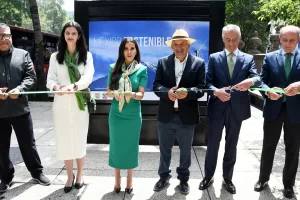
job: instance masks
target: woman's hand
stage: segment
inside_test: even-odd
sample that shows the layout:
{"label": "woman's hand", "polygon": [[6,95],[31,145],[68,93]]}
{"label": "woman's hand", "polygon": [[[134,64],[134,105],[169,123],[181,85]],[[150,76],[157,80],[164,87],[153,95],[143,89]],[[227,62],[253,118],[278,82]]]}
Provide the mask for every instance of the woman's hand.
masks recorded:
{"label": "woman's hand", "polygon": [[71,84],[67,86],[63,85],[55,85],[53,89],[55,91],[61,91],[59,92],[54,93],[60,96],[64,95],[65,94],[69,94],[74,91],[73,88],[74,88],[74,84]]}
{"label": "woman's hand", "polygon": [[124,94],[125,98],[128,99],[133,98],[133,94],[134,92],[129,91],[125,91]]}
{"label": "woman's hand", "polygon": [[114,93],[114,97],[118,102],[121,98],[121,95],[120,97],[118,90],[115,90]]}

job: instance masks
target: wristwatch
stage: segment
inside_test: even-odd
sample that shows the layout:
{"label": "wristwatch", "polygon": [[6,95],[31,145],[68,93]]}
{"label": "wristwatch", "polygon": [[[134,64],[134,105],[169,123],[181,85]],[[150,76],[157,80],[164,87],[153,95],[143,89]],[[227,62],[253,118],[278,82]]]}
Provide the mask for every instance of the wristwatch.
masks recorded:
{"label": "wristwatch", "polygon": [[133,95],[133,99],[136,99],[136,92],[134,92]]}

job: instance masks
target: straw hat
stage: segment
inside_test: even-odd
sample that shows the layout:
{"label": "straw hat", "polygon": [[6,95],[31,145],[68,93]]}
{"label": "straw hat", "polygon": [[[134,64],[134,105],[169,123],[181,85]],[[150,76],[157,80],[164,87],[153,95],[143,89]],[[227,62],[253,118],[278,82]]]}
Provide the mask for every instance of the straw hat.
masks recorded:
{"label": "straw hat", "polygon": [[181,29],[177,29],[174,33],[172,37],[173,38],[165,42],[168,46],[171,46],[172,45],[172,41],[175,40],[185,40],[189,41],[190,44],[196,41],[195,39],[191,38],[189,38],[189,36],[187,32],[185,30]]}

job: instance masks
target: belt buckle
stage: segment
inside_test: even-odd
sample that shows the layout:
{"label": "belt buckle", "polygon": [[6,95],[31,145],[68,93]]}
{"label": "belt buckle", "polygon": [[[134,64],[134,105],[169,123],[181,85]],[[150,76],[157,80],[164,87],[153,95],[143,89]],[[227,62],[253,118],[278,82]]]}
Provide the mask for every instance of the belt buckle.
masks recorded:
{"label": "belt buckle", "polygon": [[179,109],[178,108],[174,108],[173,111],[175,112],[179,112]]}

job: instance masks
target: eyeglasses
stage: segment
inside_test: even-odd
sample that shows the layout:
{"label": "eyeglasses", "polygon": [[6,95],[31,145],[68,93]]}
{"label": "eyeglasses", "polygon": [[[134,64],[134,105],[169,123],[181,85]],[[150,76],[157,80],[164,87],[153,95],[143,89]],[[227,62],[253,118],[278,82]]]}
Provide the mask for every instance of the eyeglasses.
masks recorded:
{"label": "eyeglasses", "polygon": [[6,40],[10,39],[12,35],[10,34],[0,34],[0,40],[4,40],[2,39]]}

